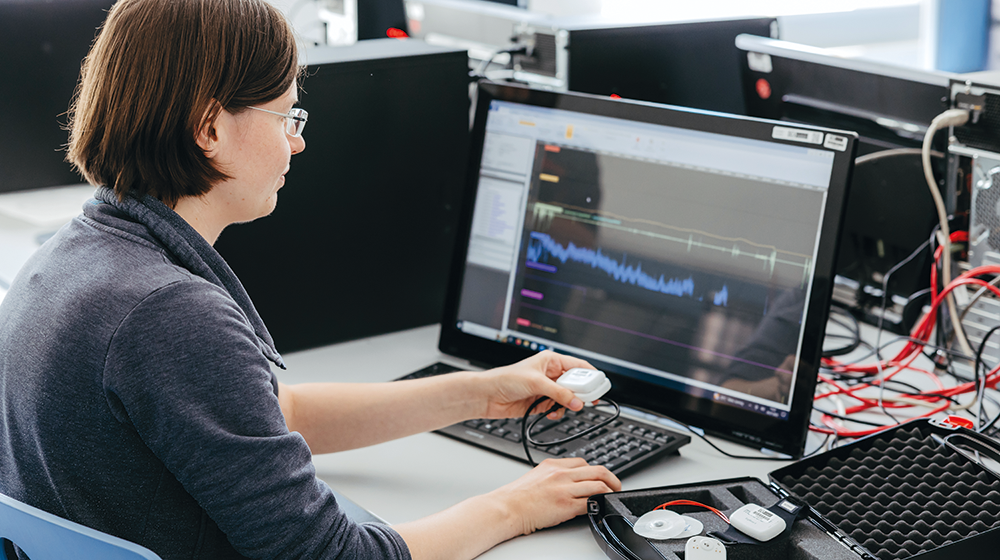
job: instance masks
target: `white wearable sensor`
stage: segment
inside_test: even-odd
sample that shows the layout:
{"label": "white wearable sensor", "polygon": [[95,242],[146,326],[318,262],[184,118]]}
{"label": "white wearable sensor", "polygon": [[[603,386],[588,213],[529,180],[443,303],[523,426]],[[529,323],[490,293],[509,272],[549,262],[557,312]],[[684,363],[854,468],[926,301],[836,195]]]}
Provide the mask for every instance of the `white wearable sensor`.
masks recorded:
{"label": "white wearable sensor", "polygon": [[771,540],[783,532],[786,527],[786,523],[780,516],[757,504],[746,504],[730,515],[730,524],[737,530],[759,541],[764,542]]}
{"label": "white wearable sensor", "polygon": [[684,560],[726,560],[727,556],[726,549],[722,542],[714,538],[702,536],[695,536],[688,539],[685,547]]}
{"label": "white wearable sensor", "polygon": [[561,375],[557,380],[558,384],[571,390],[583,403],[589,403],[597,400],[610,390],[611,382],[601,370],[582,368],[572,368]]}

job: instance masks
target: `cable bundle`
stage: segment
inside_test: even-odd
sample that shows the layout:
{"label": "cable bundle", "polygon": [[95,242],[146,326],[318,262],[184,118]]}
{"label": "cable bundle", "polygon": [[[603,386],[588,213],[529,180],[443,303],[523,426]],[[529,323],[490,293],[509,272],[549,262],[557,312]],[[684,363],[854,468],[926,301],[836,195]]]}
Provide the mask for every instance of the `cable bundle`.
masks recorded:
{"label": "cable bundle", "polygon": [[[983,401],[990,401],[1000,410],[1000,404],[987,394],[987,389],[995,389],[1000,380],[1000,365],[984,369],[982,355],[987,342],[1000,325],[989,331],[976,350],[972,350],[960,322],[979,297],[991,293],[1000,298],[1000,266],[990,265],[975,268],[950,279],[952,243],[968,242],[968,233],[963,231],[950,233],[944,207],[930,168],[930,146],[934,133],[942,127],[962,125],[969,118],[966,111],[950,110],[935,119],[926,135],[922,152],[925,174],[938,211],[939,222],[929,240],[888,272],[883,281],[883,311],[890,275],[937,241],[930,277],[930,289],[909,296],[907,305],[925,296],[931,298],[927,310],[915,324],[908,337],[901,337],[907,342],[892,358],[882,359],[880,340],[870,349],[876,360],[872,363],[843,363],[836,358],[863,346],[855,323],[852,343],[826,353],[814,403],[829,402],[834,404],[836,412],[816,406],[815,410],[820,413],[820,423],[810,427],[814,431],[838,438],[854,438],[872,434],[900,423],[893,413],[904,409],[925,408],[920,414],[907,415],[907,419],[928,417],[943,413],[968,411],[975,407],[974,424],[979,431],[986,431],[996,422],[1000,412],[988,422],[983,421]],[[943,367],[957,382],[947,387],[936,371],[929,371],[912,365],[920,356],[926,356],[935,362],[935,369]],[[907,370],[926,376],[935,388],[928,392],[897,378]],[[979,291],[960,313],[952,292],[966,286],[977,286]],[[938,335],[940,345],[930,342],[940,317],[947,313],[951,334],[950,341]],[[866,411],[880,411],[893,421],[886,426],[851,416]],[[973,379],[961,378],[950,368],[955,358],[972,364]],[[865,427],[851,430],[837,421],[848,421]],[[958,397],[974,392],[975,398],[963,403]],[[836,315],[830,320],[850,330]],[[845,398],[855,402],[852,406],[844,405]],[[924,354],[932,349],[936,355]],[[879,325],[879,340],[883,331]]]}

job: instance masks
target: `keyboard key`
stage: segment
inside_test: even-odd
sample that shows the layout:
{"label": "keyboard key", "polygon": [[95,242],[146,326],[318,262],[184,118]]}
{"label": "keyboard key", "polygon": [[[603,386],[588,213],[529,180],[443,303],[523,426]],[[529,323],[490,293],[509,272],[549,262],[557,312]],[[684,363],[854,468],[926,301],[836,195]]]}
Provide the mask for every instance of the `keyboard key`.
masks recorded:
{"label": "keyboard key", "polygon": [[608,432],[603,428],[590,433],[582,438],[588,441],[592,441]]}
{"label": "keyboard key", "polygon": [[521,443],[521,435],[520,431],[510,431],[502,437],[506,439],[512,441],[516,443]]}
{"label": "keyboard key", "polygon": [[622,458],[615,458],[602,464],[609,470],[614,470],[624,465],[627,461]]}

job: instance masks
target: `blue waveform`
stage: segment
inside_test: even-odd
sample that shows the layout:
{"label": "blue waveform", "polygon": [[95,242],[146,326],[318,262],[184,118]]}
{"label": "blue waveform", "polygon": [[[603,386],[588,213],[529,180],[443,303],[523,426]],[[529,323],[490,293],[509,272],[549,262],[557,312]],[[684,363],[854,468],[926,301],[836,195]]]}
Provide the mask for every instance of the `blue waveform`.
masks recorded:
{"label": "blue waveform", "polygon": [[594,250],[584,247],[578,247],[571,241],[567,248],[546,234],[537,232],[531,232],[531,239],[527,251],[527,261],[536,263],[550,255],[558,259],[565,264],[568,260],[577,263],[589,264],[593,268],[599,268],[619,282],[636,285],[651,291],[678,296],[694,296],[694,281],[692,277],[685,279],[673,278],[667,279],[662,275],[655,278],[643,272],[641,263],[634,266],[622,263],[602,253],[600,249]]}
{"label": "blue waveform", "polygon": [[723,288],[714,295],[713,301],[715,305],[725,307],[728,303],[728,289],[726,285],[723,285]]}

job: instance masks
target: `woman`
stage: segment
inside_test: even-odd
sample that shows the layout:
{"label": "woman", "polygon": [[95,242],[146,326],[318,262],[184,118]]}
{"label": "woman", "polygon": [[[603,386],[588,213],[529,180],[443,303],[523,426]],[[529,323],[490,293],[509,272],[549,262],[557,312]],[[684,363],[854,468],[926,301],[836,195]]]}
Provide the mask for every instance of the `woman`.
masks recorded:
{"label": "woman", "polygon": [[[284,367],[265,327],[238,280],[212,246],[224,227],[265,216],[273,210],[292,156],[305,148],[301,133],[308,114],[297,108],[297,51],[288,23],[265,0],[122,0],[113,7],[85,63],[71,118],[70,160],[99,190],[81,214],[38,250],[16,278],[0,308],[0,491],[53,513],[146,546],[166,558],[471,558],[503,540],[583,514],[586,496],[621,489],[618,480],[604,468],[587,466],[582,460],[547,461],[517,481],[422,520],[390,527],[353,523],[340,512],[329,488],[316,478],[310,454],[356,448],[474,418],[519,416],[541,394],[578,411],[583,403],[553,381],[566,369],[587,363],[548,352],[494,371],[387,384],[285,386],[277,381],[268,362]],[[392,410],[371,423],[370,410]]]}

